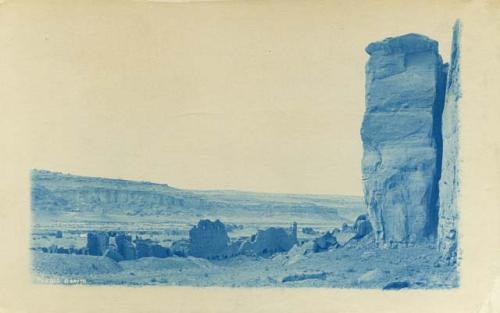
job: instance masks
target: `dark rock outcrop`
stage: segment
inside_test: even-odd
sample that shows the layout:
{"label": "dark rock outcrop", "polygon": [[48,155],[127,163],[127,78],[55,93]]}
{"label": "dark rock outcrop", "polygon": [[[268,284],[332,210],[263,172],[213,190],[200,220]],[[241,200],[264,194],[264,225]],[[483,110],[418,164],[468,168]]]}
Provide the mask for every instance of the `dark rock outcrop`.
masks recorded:
{"label": "dark rock outcrop", "polygon": [[294,245],[298,243],[297,238],[297,226],[295,222],[290,231],[284,228],[279,228],[271,227],[265,230],[260,230],[249,240],[243,243],[240,249],[240,254],[262,256],[266,257],[278,252],[288,252]]}
{"label": "dark rock outcrop", "polygon": [[116,234],[115,238],[115,242],[117,247],[118,253],[122,256],[124,260],[132,260],[137,258],[136,254],[136,250],[135,247],[132,242],[132,238],[130,235],[120,234]]}
{"label": "dark rock outcrop", "polygon": [[441,138],[441,115],[443,107],[446,76],[443,71],[443,63],[438,51],[438,42],[415,33],[374,42],[365,49],[370,56],[366,69],[366,109],[361,131],[364,151],[362,167],[365,200],[377,241],[382,244],[405,244],[425,241],[436,237],[438,219],[437,201],[438,197],[438,183],[440,176],[442,147]]}
{"label": "dark rock outcrop", "polygon": [[217,220],[213,222],[209,220],[200,220],[197,225],[192,228],[189,233],[190,255],[197,257],[209,259],[218,259],[227,257],[228,253],[229,239],[225,226],[221,221]]}
{"label": "dark rock outcrop", "polygon": [[362,238],[372,232],[372,228],[371,224],[366,215],[362,215],[357,218],[357,219],[353,227],[356,234],[355,238],[358,239]]}
{"label": "dark rock outcrop", "polygon": [[333,248],[337,247],[339,246],[337,242],[336,237],[330,232],[328,232],[323,235],[315,239],[314,238],[314,243],[313,250],[315,253],[318,252],[325,251],[332,247]]}
{"label": "dark rock outcrop", "polygon": [[108,233],[104,232],[88,232],[87,235],[87,247],[89,255],[98,256],[102,256],[109,246],[109,237]]}

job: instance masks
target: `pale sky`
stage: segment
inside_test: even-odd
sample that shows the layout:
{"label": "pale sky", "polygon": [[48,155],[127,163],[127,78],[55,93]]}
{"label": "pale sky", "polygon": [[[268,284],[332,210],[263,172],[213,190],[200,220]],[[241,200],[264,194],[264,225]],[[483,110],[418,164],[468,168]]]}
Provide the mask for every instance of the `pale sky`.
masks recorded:
{"label": "pale sky", "polygon": [[89,3],[48,5],[26,4],[25,10],[0,10],[0,69],[9,80],[0,83],[0,92],[6,97],[5,110],[21,114],[25,125],[10,125],[14,136],[29,147],[28,159],[31,167],[84,175],[153,181],[191,189],[233,189],[254,191],[362,195],[361,164],[362,148],[359,133],[364,106],[364,65],[368,57],[363,48],[370,42],[405,33],[417,32],[438,40],[444,60],[448,62],[452,26],[457,16],[433,8],[432,2],[403,16],[399,14],[404,4],[393,4],[386,10],[379,10],[375,0],[362,6],[353,1],[330,2],[324,1],[257,1],[183,4],[128,2]]}

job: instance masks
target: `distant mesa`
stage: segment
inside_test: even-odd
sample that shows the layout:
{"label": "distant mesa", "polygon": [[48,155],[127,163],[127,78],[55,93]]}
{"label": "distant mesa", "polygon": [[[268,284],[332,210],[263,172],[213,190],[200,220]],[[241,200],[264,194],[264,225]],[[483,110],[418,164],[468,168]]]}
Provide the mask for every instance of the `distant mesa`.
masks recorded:
{"label": "distant mesa", "polygon": [[[31,204],[34,213],[38,215],[57,215],[63,213],[94,214],[102,215],[113,214],[126,215],[132,217],[170,216],[180,212],[201,217],[215,212],[219,214],[218,218],[243,214],[251,217],[257,215],[282,217],[286,215],[320,216],[325,219],[336,219],[340,218],[338,209],[345,209],[350,212],[361,212],[363,198],[354,196],[314,195],[295,195],[243,192],[235,191],[208,191],[186,190],[174,188],[166,184],[94,177],[79,176],[39,170],[33,170],[31,175],[32,191],[32,199]],[[228,225],[228,232],[237,229],[238,225]]]}

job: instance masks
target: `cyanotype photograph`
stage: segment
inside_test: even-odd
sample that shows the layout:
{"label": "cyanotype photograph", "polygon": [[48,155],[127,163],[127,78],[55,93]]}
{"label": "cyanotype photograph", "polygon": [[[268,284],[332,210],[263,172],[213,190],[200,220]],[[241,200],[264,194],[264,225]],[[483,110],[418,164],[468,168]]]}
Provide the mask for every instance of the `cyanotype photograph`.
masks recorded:
{"label": "cyanotype photograph", "polygon": [[150,0],[68,1],[0,0],[0,173],[0,239],[0,312],[103,313],[167,313],[299,313],[306,312],[491,313],[500,308],[500,107],[500,40],[500,3],[496,0],[349,1],[333,0]]}
{"label": "cyanotype photograph", "polygon": [[176,187],[175,181],[166,183],[86,176],[36,169],[31,172],[32,244],[33,269],[36,282],[102,284],[249,287],[316,287],[398,289],[409,288],[457,288],[460,282],[458,266],[460,259],[457,198],[460,184],[459,159],[460,41],[461,24],[458,20],[450,31],[452,38],[451,55],[442,56],[438,41],[423,34],[409,33],[366,44],[365,84],[357,87],[365,96],[365,111],[359,122],[359,133],[364,153],[351,160],[361,168],[363,192],[355,195],[323,194],[280,193],[232,190],[193,190]]}

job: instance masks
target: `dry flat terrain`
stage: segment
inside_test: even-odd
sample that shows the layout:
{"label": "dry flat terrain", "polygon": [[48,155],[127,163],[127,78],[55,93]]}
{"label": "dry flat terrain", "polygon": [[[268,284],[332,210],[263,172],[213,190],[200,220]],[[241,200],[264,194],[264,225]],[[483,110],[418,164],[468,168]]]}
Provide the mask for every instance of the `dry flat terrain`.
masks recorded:
{"label": "dry flat terrain", "polygon": [[191,257],[172,257],[163,259],[151,257],[117,263],[106,257],[39,253],[33,253],[33,265],[35,272],[35,281],[42,283],[65,283],[143,285],[223,286],[230,287],[319,287],[352,288],[374,288],[381,289],[391,283],[396,283],[396,288],[451,288],[458,286],[458,276],[456,268],[436,265],[438,256],[434,249],[425,247],[400,248],[396,249],[379,249],[371,246],[360,248],[340,248],[318,253],[303,254],[301,248],[295,248],[287,253],[279,253],[270,258],[239,256],[230,259],[213,261]]}

